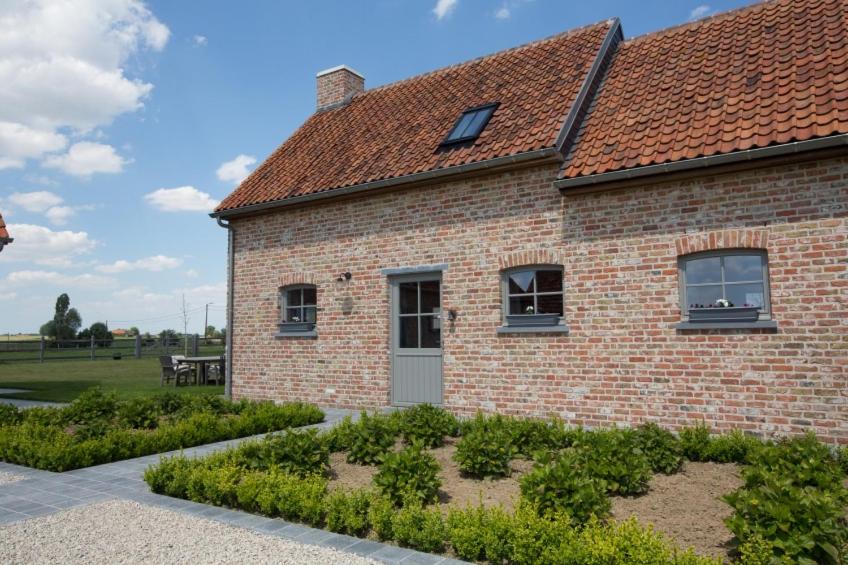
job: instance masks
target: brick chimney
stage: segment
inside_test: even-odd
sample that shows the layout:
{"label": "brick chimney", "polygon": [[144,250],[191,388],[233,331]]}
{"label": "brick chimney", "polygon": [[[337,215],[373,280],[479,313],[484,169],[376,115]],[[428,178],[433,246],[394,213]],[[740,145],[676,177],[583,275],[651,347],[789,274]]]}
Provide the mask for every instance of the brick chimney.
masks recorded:
{"label": "brick chimney", "polygon": [[317,73],[317,109],[321,110],[348,102],[354,95],[364,92],[364,78],[361,74],[345,65],[341,65]]}

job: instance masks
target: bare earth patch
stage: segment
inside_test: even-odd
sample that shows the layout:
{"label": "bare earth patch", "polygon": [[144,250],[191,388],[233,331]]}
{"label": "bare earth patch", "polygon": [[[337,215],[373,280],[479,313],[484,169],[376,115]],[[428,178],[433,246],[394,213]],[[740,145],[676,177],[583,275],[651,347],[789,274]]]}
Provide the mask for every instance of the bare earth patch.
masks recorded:
{"label": "bare earth patch", "polygon": [[24,479],[25,477],[8,472],[0,471],[0,485],[12,483]]}
{"label": "bare earth patch", "polygon": [[[728,543],[733,537],[722,521],[731,514],[731,507],[718,498],[742,486],[738,465],[686,462],[679,473],[669,476],[656,473],[651,480],[649,493],[638,497],[612,497],[612,515],[618,521],[634,516],[644,525],[651,524],[683,548],[693,547],[696,552],[703,555],[726,556]],[[501,505],[506,511],[512,511],[520,496],[519,478],[532,469],[532,461],[516,460],[511,463],[512,473],[509,477],[496,480],[476,480],[462,476],[458,466],[452,459],[457,439],[448,438],[445,446],[430,451],[439,463],[442,482],[440,501],[442,509],[483,503],[487,507]],[[377,467],[346,463],[344,453],[335,453],[330,456],[330,488],[354,489],[371,487]],[[402,448],[400,441],[395,448]]]}
{"label": "bare earth patch", "polygon": [[621,520],[634,516],[643,524],[653,523],[655,529],[665,534],[683,548],[693,547],[696,552],[703,555],[726,556],[728,543],[733,537],[722,521],[731,515],[731,507],[719,497],[741,487],[740,468],[732,464],[686,462],[680,473],[668,476],[659,474],[653,476],[648,494],[631,498],[613,497],[612,515],[615,519]]}
{"label": "bare earth patch", "polygon": [[130,501],[110,501],[77,508],[0,527],[3,564],[93,563],[100,564],[158,564],[163,563],[206,564],[259,563],[266,564],[306,564],[325,565],[331,563],[373,565],[374,561],[340,551],[308,545],[256,533],[240,528]]}

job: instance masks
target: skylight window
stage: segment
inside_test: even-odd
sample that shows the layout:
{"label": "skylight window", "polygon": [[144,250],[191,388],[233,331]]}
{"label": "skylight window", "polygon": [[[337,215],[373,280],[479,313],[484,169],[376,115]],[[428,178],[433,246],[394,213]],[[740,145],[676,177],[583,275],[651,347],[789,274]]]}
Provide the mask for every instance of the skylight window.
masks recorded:
{"label": "skylight window", "polygon": [[449,145],[473,140],[477,138],[488,123],[498,104],[494,103],[469,109],[463,112],[451,131],[442,143],[442,145]]}

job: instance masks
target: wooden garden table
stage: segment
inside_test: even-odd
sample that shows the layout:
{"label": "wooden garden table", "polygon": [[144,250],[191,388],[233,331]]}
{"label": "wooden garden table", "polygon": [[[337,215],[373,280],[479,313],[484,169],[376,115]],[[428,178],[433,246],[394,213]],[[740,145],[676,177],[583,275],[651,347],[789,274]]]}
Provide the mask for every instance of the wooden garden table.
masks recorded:
{"label": "wooden garden table", "polygon": [[179,360],[179,363],[193,364],[195,367],[198,384],[206,385],[208,382],[207,375],[208,377],[208,364],[213,363],[220,363],[224,360],[222,356],[199,356],[195,357],[186,357]]}

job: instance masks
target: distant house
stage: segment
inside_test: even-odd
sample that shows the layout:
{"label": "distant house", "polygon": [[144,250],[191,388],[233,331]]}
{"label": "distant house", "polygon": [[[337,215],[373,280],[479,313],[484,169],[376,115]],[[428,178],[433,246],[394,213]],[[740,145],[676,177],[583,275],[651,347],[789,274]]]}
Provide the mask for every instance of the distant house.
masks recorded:
{"label": "distant house", "polygon": [[6,225],[1,214],[0,215],[0,251],[2,251],[3,247],[13,241],[13,239],[10,235],[6,227]]}
{"label": "distant house", "polygon": [[119,329],[110,330],[114,338],[124,338],[128,336],[129,335],[129,331],[125,329]]}
{"label": "distant house", "polygon": [[848,443],[848,60],[848,16],[844,0],[778,0],[626,40],[618,20],[610,20],[367,91],[361,74],[343,65],[317,74],[317,111],[212,213],[230,229],[231,386],[234,397],[308,401],[346,407],[377,407],[430,402],[467,415],[479,410],[534,416],[556,415],[568,422],[596,426],[654,421],[672,428],[703,421],[719,429],[739,428],[762,434],[815,432],[828,440]]}

